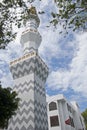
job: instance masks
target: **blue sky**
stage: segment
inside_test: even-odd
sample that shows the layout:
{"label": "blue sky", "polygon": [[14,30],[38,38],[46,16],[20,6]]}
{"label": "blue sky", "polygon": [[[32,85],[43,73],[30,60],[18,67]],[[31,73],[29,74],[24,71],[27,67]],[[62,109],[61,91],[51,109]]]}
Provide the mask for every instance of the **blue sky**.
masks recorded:
{"label": "blue sky", "polygon": [[[34,4],[36,7],[38,11],[45,10],[46,13],[42,15],[39,15],[41,23],[40,24],[39,31],[42,36],[42,42],[39,48],[39,54],[49,67],[49,75],[46,84],[46,89],[47,95],[49,95],[64,94],[67,99],[71,101],[74,100],[79,104],[81,111],[85,110],[86,107],[87,109],[87,32],[80,32],[77,34],[74,32],[69,32],[69,33],[64,39],[64,35],[62,34],[59,35],[59,31],[63,28],[60,26],[59,25],[55,31],[51,25],[48,29],[46,26],[49,25],[49,22],[51,18],[50,13],[51,11],[55,11],[57,10],[56,6],[52,0],[42,0],[42,3],[41,1],[39,5],[37,0],[36,2],[35,0]],[[0,78],[4,87],[13,86],[13,80],[11,74],[9,70],[9,65],[10,61],[21,56],[22,54],[22,50],[20,42],[20,37],[22,29],[20,29],[19,31],[18,29],[18,34],[16,40],[13,42],[9,43],[9,44],[6,48],[6,50],[0,50]]]}

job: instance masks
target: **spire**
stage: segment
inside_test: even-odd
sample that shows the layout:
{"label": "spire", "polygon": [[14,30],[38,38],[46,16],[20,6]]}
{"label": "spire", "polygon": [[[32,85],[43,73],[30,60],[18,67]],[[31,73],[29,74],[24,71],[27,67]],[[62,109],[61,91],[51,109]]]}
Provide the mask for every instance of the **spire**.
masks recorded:
{"label": "spire", "polygon": [[22,33],[21,37],[21,41],[20,41],[23,47],[23,51],[25,55],[26,54],[32,51],[33,50],[38,51],[38,46],[39,48],[42,39],[40,33],[39,35],[38,29],[40,22],[40,20],[37,14],[36,8],[32,6],[31,7],[28,12],[28,18],[25,23],[25,29]]}
{"label": "spire", "polygon": [[[40,20],[37,14],[36,8],[35,7],[31,5],[31,8],[29,8],[28,13],[28,20],[26,22],[26,27],[27,25],[31,27],[30,25],[33,25],[31,23],[34,22],[35,24],[36,29],[35,27],[36,30],[40,23]],[[32,21],[33,22],[31,22],[31,21]]]}

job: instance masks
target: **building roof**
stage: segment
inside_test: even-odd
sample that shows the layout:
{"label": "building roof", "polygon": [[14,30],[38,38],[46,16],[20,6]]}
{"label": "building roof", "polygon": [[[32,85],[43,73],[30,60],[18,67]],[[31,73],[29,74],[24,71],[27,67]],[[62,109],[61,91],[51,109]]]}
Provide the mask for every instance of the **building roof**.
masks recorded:
{"label": "building roof", "polygon": [[47,103],[49,103],[53,101],[55,102],[56,101],[63,101],[64,102],[65,101],[66,102],[72,107],[73,111],[77,111],[75,110],[79,109],[79,107],[76,101],[71,101],[71,102],[66,99],[63,94],[57,94],[59,95],[48,96],[47,94]]}

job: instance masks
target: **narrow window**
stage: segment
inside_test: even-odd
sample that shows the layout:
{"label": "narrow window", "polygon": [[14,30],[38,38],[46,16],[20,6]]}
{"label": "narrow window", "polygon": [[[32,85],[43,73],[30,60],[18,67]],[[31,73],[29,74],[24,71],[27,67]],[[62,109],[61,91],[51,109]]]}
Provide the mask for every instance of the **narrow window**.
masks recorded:
{"label": "narrow window", "polygon": [[50,119],[50,123],[51,127],[59,126],[59,121],[58,116],[51,116]]}
{"label": "narrow window", "polygon": [[70,113],[72,113],[72,110],[69,104],[67,102],[67,108]]}
{"label": "narrow window", "polygon": [[70,122],[72,127],[75,127],[74,124],[73,118],[69,116]]}
{"label": "narrow window", "polygon": [[83,127],[83,125],[82,120],[80,116],[80,121]]}

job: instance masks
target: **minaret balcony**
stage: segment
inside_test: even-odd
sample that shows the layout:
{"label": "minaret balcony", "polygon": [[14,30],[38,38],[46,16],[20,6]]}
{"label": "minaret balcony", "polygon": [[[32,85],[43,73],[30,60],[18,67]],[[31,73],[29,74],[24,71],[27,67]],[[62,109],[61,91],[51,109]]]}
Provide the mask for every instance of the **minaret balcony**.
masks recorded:
{"label": "minaret balcony", "polygon": [[34,30],[29,29],[25,31],[22,33],[21,39],[21,43],[23,48],[24,54],[29,53],[29,50],[30,52],[32,47],[34,50],[38,50],[39,47],[42,40],[42,38],[40,34],[36,29],[36,31]]}

